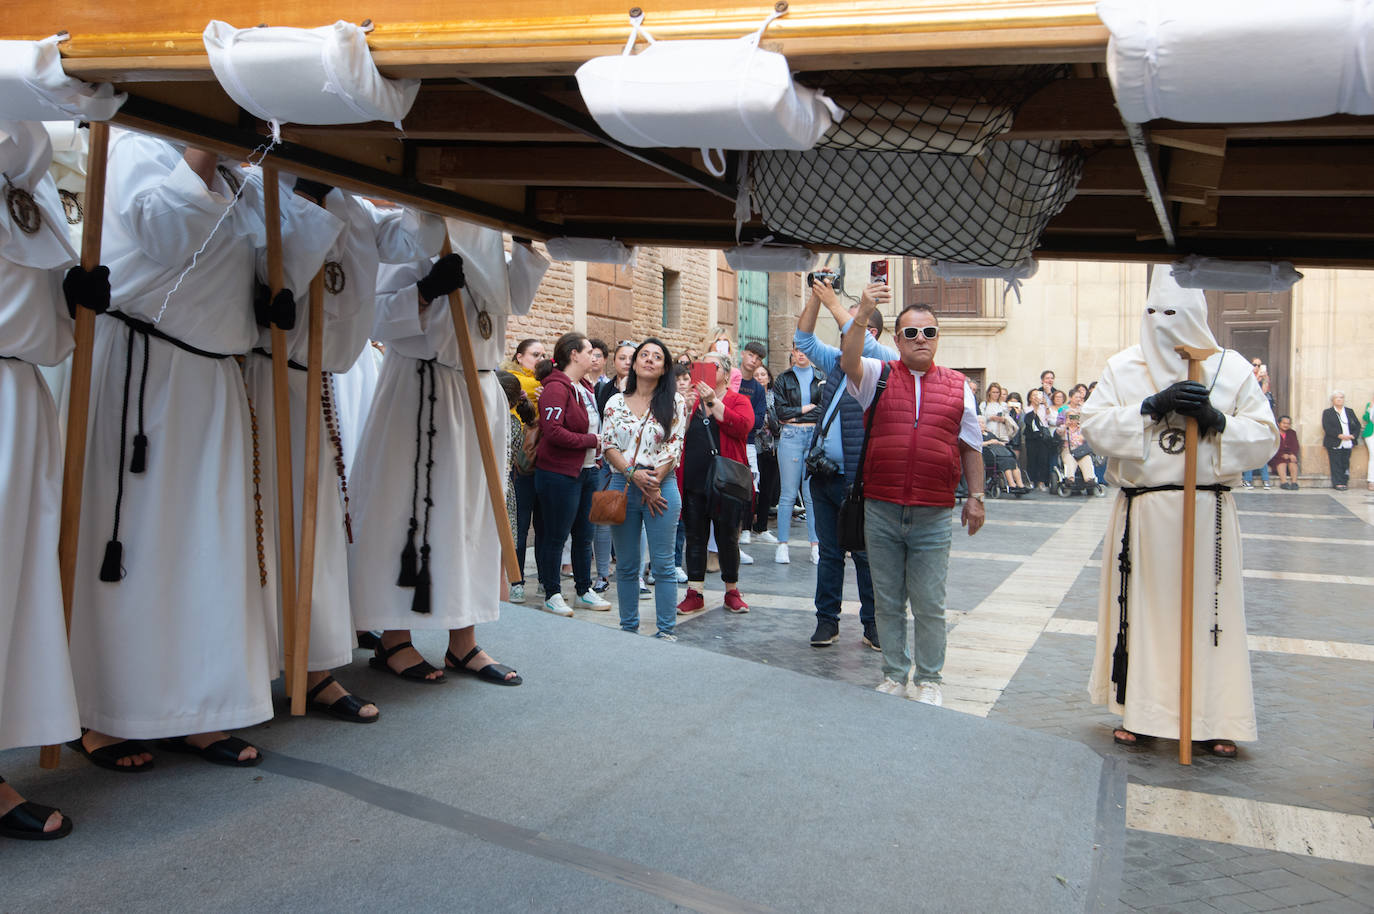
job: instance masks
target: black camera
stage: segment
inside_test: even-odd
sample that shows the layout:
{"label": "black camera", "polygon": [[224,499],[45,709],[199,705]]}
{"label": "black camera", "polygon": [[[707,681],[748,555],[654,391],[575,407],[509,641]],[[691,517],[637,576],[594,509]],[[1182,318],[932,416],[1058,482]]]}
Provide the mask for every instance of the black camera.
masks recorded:
{"label": "black camera", "polygon": [[834,271],[827,268],[812,272],[807,274],[806,283],[808,291],[818,280],[829,280],[833,288],[837,288],[838,274]]}
{"label": "black camera", "polygon": [[818,441],[807,454],[804,464],[807,472],[811,477],[826,481],[841,473],[841,469],[839,465],[825,454],[823,442]]}

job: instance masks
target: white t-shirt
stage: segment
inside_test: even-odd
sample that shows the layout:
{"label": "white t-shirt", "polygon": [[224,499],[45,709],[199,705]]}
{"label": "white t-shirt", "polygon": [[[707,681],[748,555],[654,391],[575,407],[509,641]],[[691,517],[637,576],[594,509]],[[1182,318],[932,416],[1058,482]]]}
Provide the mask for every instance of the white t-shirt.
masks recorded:
{"label": "white t-shirt", "polygon": [[[860,376],[857,380],[851,376],[846,376],[846,388],[865,410],[870,406],[873,400],[884,363],[876,359],[864,357],[861,362]],[[972,448],[981,450],[983,442],[976,409],[976,401],[970,388],[964,384],[963,411],[959,439]],[[908,369],[914,380],[915,414],[913,418],[913,427],[919,420],[922,372]]]}
{"label": "white t-shirt", "polygon": [[598,445],[588,448],[584,458],[583,469],[595,466],[600,454],[600,434],[601,418],[596,409],[595,396],[580,382],[576,382],[572,385],[587,413],[589,422],[588,433],[598,436]]}

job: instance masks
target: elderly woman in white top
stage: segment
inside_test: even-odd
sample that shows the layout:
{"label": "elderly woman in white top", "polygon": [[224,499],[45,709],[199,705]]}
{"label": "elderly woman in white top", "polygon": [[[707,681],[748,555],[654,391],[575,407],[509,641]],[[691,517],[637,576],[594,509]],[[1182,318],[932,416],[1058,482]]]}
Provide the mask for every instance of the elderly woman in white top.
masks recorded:
{"label": "elderly woman in white top", "polygon": [[627,631],[638,631],[638,573],[643,564],[640,546],[641,529],[646,535],[655,580],[656,638],[674,641],[677,589],[674,562],[675,537],[682,501],[674,471],[681,457],[686,426],[685,401],[676,390],[669,351],[663,342],[650,337],[636,347],[624,392],[613,394],[605,407],[601,431],[604,460],[613,473],[609,488],[627,492],[626,520],[611,529],[617,560],[617,594],[621,627]]}

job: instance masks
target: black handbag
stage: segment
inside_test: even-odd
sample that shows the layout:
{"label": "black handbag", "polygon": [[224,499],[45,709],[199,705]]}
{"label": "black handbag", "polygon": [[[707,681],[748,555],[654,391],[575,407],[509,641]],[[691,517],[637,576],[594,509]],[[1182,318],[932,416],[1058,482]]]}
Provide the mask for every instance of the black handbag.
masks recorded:
{"label": "black handbag", "polygon": [[1079,460],[1085,457],[1093,457],[1091,446],[1085,443],[1072,449],[1071,454],[1075,460]]}
{"label": "black handbag", "polygon": [[874,416],[879,399],[886,388],[891,365],[884,364],[865,423],[865,435],[854,480],[838,513],[837,541],[841,550],[847,552],[860,552],[866,549],[864,516],[863,471]]}
{"label": "black handbag", "polygon": [[[752,508],[753,488],[752,472],[748,465],[721,455],[719,450],[720,432],[717,427],[711,445],[711,462],[708,468],[707,481],[709,508],[712,518],[728,526],[737,526]],[[703,405],[702,419],[710,437],[712,424],[710,417]]]}

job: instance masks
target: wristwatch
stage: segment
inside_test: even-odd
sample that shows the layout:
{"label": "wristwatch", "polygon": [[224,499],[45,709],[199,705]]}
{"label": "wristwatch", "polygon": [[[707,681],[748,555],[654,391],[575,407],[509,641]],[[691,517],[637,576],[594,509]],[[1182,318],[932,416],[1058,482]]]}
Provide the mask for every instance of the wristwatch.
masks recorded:
{"label": "wristwatch", "polygon": [[981,492],[976,493],[970,493],[970,497],[976,499],[981,503],[985,503],[985,493]]}

